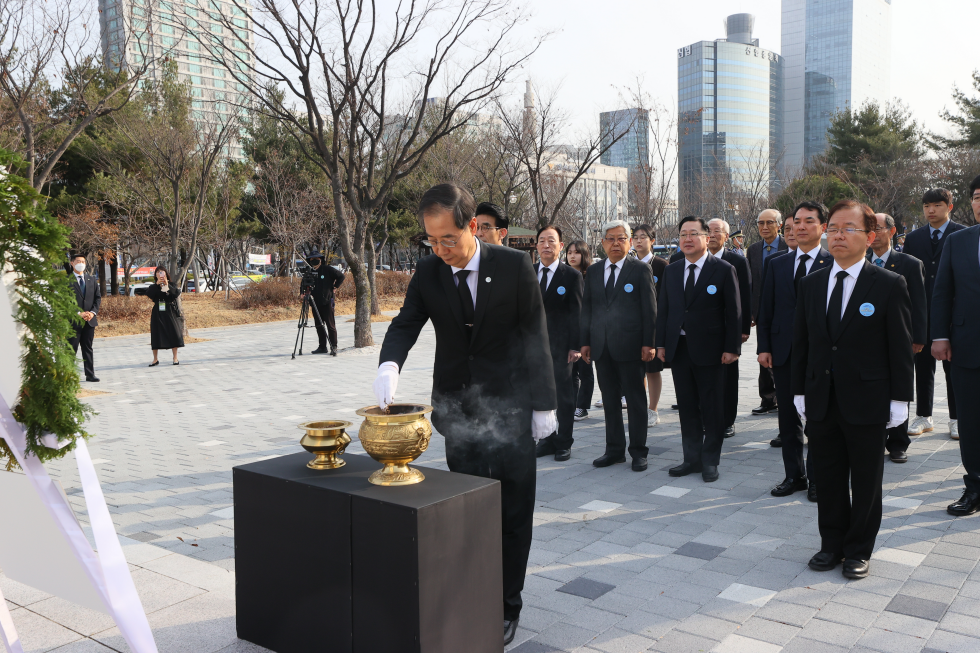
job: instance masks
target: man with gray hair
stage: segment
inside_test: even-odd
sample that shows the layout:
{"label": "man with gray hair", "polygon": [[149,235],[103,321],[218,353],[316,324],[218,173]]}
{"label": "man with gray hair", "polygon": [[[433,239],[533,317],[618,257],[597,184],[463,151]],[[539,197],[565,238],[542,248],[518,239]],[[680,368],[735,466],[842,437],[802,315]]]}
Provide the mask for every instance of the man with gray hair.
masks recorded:
{"label": "man with gray hair", "polygon": [[581,316],[581,356],[587,365],[593,358],[596,362],[596,375],[601,393],[606,426],[605,453],[592,463],[598,468],[626,461],[627,446],[620,398],[625,396],[628,405],[629,433],[629,451],[634,472],[647,470],[647,431],[646,392],[644,388],[645,363],[652,360],[656,317],[656,301],[652,269],[649,265],[627,256],[632,246],[630,227],[625,221],[615,220],[604,224],[602,245],[607,258],[594,263],[587,271]]}
{"label": "man with gray hair", "polygon": [[[751,323],[754,327],[757,320],[766,259],[777,254],[788,250],[787,242],[778,234],[782,223],[782,214],[777,209],[765,209],[759,215],[756,223],[761,240],[749,246],[746,256],[753,284],[751,290]],[[775,384],[772,370],[760,365],[759,390],[762,405],[752,410],[753,414],[759,415],[776,412],[777,406]]]}

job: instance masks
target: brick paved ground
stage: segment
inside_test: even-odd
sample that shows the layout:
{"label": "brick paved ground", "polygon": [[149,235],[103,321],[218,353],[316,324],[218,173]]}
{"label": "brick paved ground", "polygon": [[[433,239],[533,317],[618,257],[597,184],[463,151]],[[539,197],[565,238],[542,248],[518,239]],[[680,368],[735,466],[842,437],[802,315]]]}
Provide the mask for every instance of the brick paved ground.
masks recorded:
{"label": "brick paved ground", "polygon": [[[962,490],[958,448],[946,432],[947,412],[942,374],[937,375],[936,432],[912,440],[909,464],[885,466],[885,514],[870,578],[847,582],[838,572],[810,572],[805,564],[818,547],[816,507],[800,495],[775,500],[767,490],[783,477],[780,452],[767,446],[776,429],[776,416],[754,417],[756,366],[749,355],[743,363],[737,434],[725,443],[719,482],[705,485],[698,476],[672,480],[665,470],[682,459],[671,379],[665,375],[662,425],[650,430],[650,469],[636,474],[623,465],[597,470],[589,463],[604,449],[601,412],[578,424],[572,461],[539,460],[534,539],[521,626],[511,651],[529,653],[558,651],[770,653],[872,651],[920,653],[980,651],[980,518],[952,519],[943,510]],[[378,348],[290,360],[295,327],[289,322],[195,331],[196,336],[211,339],[182,350],[182,365],[145,368],[151,359],[146,335],[96,341],[96,364],[106,395],[89,400],[97,412],[91,451],[161,652],[225,653],[262,650],[235,639],[231,467],[298,451],[299,423],[312,418],[345,418],[358,423],[353,410],[370,402]],[[127,650],[109,619],[0,577],[0,583],[28,651],[87,653]],[[434,339],[427,328],[407,363],[399,385],[398,400],[428,400]],[[68,491],[83,523],[86,517],[72,460],[49,466]],[[419,464],[445,468],[443,441],[437,436]],[[352,344],[352,324],[340,319],[341,347]],[[379,344],[387,324],[374,326]]]}

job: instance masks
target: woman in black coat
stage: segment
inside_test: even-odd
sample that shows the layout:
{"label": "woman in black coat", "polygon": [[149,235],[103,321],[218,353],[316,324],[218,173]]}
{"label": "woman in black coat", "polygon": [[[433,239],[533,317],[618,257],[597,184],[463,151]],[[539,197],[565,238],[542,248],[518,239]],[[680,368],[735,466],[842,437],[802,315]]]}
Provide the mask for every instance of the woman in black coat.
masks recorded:
{"label": "woman in black coat", "polygon": [[159,364],[158,349],[171,349],[173,356],[173,365],[179,365],[178,356],[178,349],[184,346],[181,323],[178,319],[179,316],[177,302],[181,290],[172,285],[168,271],[163,266],[159,266],[155,269],[154,276],[156,283],[146,288],[143,294],[153,301],[150,324],[151,344],[153,352],[153,362],[148,366],[152,367]]}
{"label": "woman in black coat", "polygon": [[[586,363],[581,360],[574,362],[573,371],[573,379],[577,393],[576,408],[573,419],[579,421],[587,418],[595,383],[594,378],[594,371],[591,363]],[[588,244],[583,240],[575,240],[566,246],[566,264],[581,272],[584,277],[588,268],[592,263],[592,257]]]}

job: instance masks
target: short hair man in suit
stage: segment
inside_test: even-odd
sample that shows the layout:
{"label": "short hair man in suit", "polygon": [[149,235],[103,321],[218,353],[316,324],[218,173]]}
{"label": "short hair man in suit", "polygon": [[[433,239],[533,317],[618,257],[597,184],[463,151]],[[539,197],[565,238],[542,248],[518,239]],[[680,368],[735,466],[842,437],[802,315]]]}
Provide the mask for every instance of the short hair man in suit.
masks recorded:
{"label": "short hair man in suit", "polygon": [[[868,260],[873,264],[904,277],[910,297],[912,314],[912,336],[913,340],[912,355],[918,354],[928,340],[928,323],[927,302],[924,281],[924,266],[920,260],[908,255],[894,250],[891,246],[896,230],[894,218],[888,214],[876,213],[877,226],[875,232],[876,236],[868,255]],[[887,430],[886,447],[892,462],[903,463],[908,459],[906,452],[911,441],[908,432],[908,421]]]}
{"label": "short hair man in suit", "polygon": [[829,252],[820,246],[821,237],[826,227],[828,212],[823,203],[804,201],[797,206],[792,219],[797,248],[794,253],[773,257],[766,273],[757,318],[758,360],[761,365],[773,369],[779,413],[779,431],[785,474],[784,480],[770,491],[773,496],[782,497],[798,491],[808,491],[808,500],[817,501],[816,484],[810,479],[804,457],[804,437],[803,424],[792,402],[791,377],[791,353],[794,345],[793,330],[799,283],[804,276],[832,265],[833,260]]}
{"label": "short hair man in suit", "polygon": [[536,246],[540,261],[534,265],[545,309],[558,404],[557,415],[558,431],[537,442],[536,455],[540,457],[553,454],[556,461],[569,460],[572,443],[576,394],[572,371],[573,365],[580,357],[580,325],[583,288],[583,279],[580,272],[560,261],[559,256],[564,245],[561,229],[553,224],[537,230]]}
{"label": "short hair man in suit", "polygon": [[477,238],[486,243],[496,245],[505,245],[509,226],[509,221],[501,207],[491,202],[482,202],[476,207]]}
{"label": "short hair man in suit", "polygon": [[[756,325],[764,271],[766,262],[773,256],[786,251],[788,247],[785,237],[780,237],[780,227],[783,223],[781,212],[775,209],[765,209],[758,215],[756,223],[761,240],[749,246],[746,255],[752,280],[751,297],[751,313],[750,317],[752,326]],[[757,416],[777,411],[777,402],[775,386],[772,369],[760,365],[759,382],[760,406],[751,411]]]}
{"label": "short hair man in suit", "polygon": [[467,191],[453,184],[441,184],[428,189],[420,201],[418,212],[427,239],[423,242],[434,252],[420,261],[408,287],[403,307],[389,326],[382,347],[374,391],[380,407],[392,403],[399,372],[425,324],[431,319],[436,338],[432,399],[432,423],[445,438],[447,464],[451,471],[500,480],[501,486],[503,553],[503,628],[505,644],[514,639],[522,605],[521,595],[531,543],[536,477],[535,442],[555,431],[556,395],[544,307],[531,260],[524,252],[481,242],[476,237],[475,201]]}
{"label": "short hair man in suit", "polygon": [[626,397],[629,422],[629,451],[634,472],[647,470],[647,426],[646,395],[643,385],[646,362],[652,359],[656,318],[656,301],[652,271],[650,266],[627,256],[631,248],[631,229],[625,221],[615,220],[604,224],[602,245],[607,257],[593,264],[586,273],[582,313],[581,356],[586,363],[595,360],[597,377],[602,397],[606,426],[606,445],[604,454],[592,462],[595,467],[602,467],[624,462],[627,445],[620,398]]}
{"label": "short hair man in suit", "polygon": [[[652,268],[655,291],[658,297],[661,290],[664,270],[669,262],[662,258],[654,255],[652,249],[656,241],[655,231],[650,225],[640,224],[633,228],[633,247],[638,260],[647,264]],[[660,423],[658,407],[662,391],[662,378],[663,364],[655,355],[653,360],[646,362],[646,379],[649,401],[647,412],[648,428]]]}
{"label": "short hair man in suit", "polygon": [[70,261],[72,268],[70,272],[71,282],[79,309],[78,315],[83,322],[73,324],[75,334],[69,341],[76,355],[80,344],[81,345],[85,379],[89,382],[100,382],[99,378],[95,376],[93,350],[94,332],[99,323],[97,317],[101,303],[101,292],[97,278],[86,273],[86,258],[82,253],[71,254]]}
{"label": "short hair man in suit", "polygon": [[875,238],[877,221],[871,208],[854,200],[843,200],[832,208],[827,230],[829,247],[835,260],[833,266],[812,273],[801,280],[795,318],[792,357],[792,391],[798,412],[808,423],[813,470],[819,484],[818,523],[821,540],[821,550],[810,559],[809,566],[816,571],[829,571],[844,561],[843,576],[854,579],[866,577],[882,514],[883,449],[887,430],[904,422],[913,393],[911,304],[904,277],[867,262],[864,254]]}
{"label": "short hair man in suit", "polygon": [[[943,188],[934,188],[926,191],[922,199],[924,214],[928,224],[914,230],[907,235],[903,252],[920,260],[924,263],[927,306],[931,320],[931,306],[934,295],[934,286],[943,250],[949,236],[965,228],[949,219],[953,204],[952,192]],[[907,428],[910,435],[918,435],[934,429],[933,418],[936,360],[931,351],[931,339],[915,357],[916,417]],[[949,434],[954,439],[958,439],[958,406],[952,388],[950,365],[948,360],[942,363],[946,381],[949,412]]]}
{"label": "short hair man in suit", "polygon": [[980,216],[980,175],[972,181],[970,188],[972,209],[978,224],[948,235],[937,273],[932,297],[931,318],[932,356],[950,366],[952,387],[949,392],[950,400],[955,395],[959,406],[961,427],[959,438],[961,460],[966,472],[964,476],[965,490],[961,498],[946,508],[948,513],[955,516],[971,515],[980,510],[980,402],[976,401],[977,389],[980,385],[980,348],[977,344],[977,334],[980,322]]}
{"label": "short hair man in suit", "polygon": [[666,269],[663,292],[658,299],[656,339],[660,361],[670,362],[677,400],[681,426],[684,462],[668,471],[672,477],[701,472],[704,482],[713,482],[719,478],[718,467],[724,434],[724,412],[725,366],[736,362],[740,351],[742,326],[740,294],[735,269],[731,264],[708,252],[708,226],[702,218],[688,215],[679,222],[679,244],[685,258],[670,264]]}

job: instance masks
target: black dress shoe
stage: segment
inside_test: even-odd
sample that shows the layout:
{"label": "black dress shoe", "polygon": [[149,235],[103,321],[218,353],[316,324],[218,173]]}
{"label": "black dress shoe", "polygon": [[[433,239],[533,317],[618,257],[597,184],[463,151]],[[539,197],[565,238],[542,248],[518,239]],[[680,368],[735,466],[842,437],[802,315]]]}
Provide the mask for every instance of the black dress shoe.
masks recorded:
{"label": "black dress shoe", "polygon": [[313,354],[324,354],[329,353],[327,348],[325,347],[318,347],[318,348],[311,351],[310,353]]}
{"label": "black dress shoe", "polygon": [[570,449],[559,449],[555,451],[554,460],[559,462],[566,461],[570,459]]}
{"label": "black dress shoe", "polygon": [[540,458],[548,455],[555,454],[557,450],[550,440],[550,435],[549,438],[543,439],[536,443],[536,457]]}
{"label": "black dress shoe", "polygon": [[336,346],[332,346],[330,351],[330,355],[334,357],[338,355],[337,347]]}
{"label": "black dress shoe", "polygon": [[788,477],[771,490],[771,496],[780,497],[788,496],[798,491],[803,491],[808,489],[808,482],[805,477],[793,479]]}
{"label": "black dress shoe", "polygon": [[968,490],[963,493],[961,498],[947,507],[947,512],[954,516],[967,516],[976,513],[980,508],[980,493],[974,492]]}
{"label": "black dress shoe", "polygon": [[725,438],[729,438],[733,437],[735,433],[734,430],[734,426],[730,426],[725,429],[723,436]]}
{"label": "black dress shoe", "polygon": [[770,442],[770,446],[773,447],[778,448],[782,447],[782,443],[781,436],[777,436],[777,437],[771,440]]}
{"label": "black dress shoe", "polygon": [[638,472],[647,470],[648,466],[647,458],[645,456],[641,458],[633,458],[632,463],[632,470]]}
{"label": "black dress shoe", "polygon": [[869,561],[860,559],[849,559],[844,560],[842,572],[843,576],[852,579],[860,579],[868,576],[870,570]]}
{"label": "black dress shoe", "polygon": [[604,454],[592,462],[595,467],[606,467],[614,464],[625,463],[626,461],[624,454],[616,455],[608,454]]}
{"label": "black dress shoe", "polygon": [[818,500],[816,485],[811,479],[809,482],[809,486],[807,490],[807,499],[811,502],[816,503]]}
{"label": "black dress shoe", "polygon": [[752,409],[751,413],[754,415],[763,415],[778,411],[777,405],[773,403],[773,404],[764,403],[756,408]]}
{"label": "black dress shoe", "polygon": [[820,551],[812,557],[808,563],[809,568],[816,571],[829,571],[835,568],[842,560],[844,554]]}
{"label": "black dress shoe", "polygon": [[679,410],[679,408],[677,404],[673,404],[672,406],[671,404],[671,410]]}
{"label": "black dress shoe", "polygon": [[668,470],[669,475],[673,477],[682,477],[693,473],[702,472],[702,465],[699,463],[689,463],[685,462]]}
{"label": "black dress shoe", "polygon": [[101,380],[97,377],[93,376],[89,377],[86,377],[86,381],[89,382],[98,382]]}
{"label": "black dress shoe", "polygon": [[715,465],[703,465],[702,476],[704,482],[713,482],[718,480],[719,476],[718,467]]}
{"label": "black dress shoe", "polygon": [[504,646],[509,645],[513,640],[516,634],[519,621],[519,619],[512,620],[504,620]]}
{"label": "black dress shoe", "polygon": [[899,463],[903,463],[907,462],[908,458],[906,452],[902,451],[894,451],[889,453],[889,457],[892,462]]}

